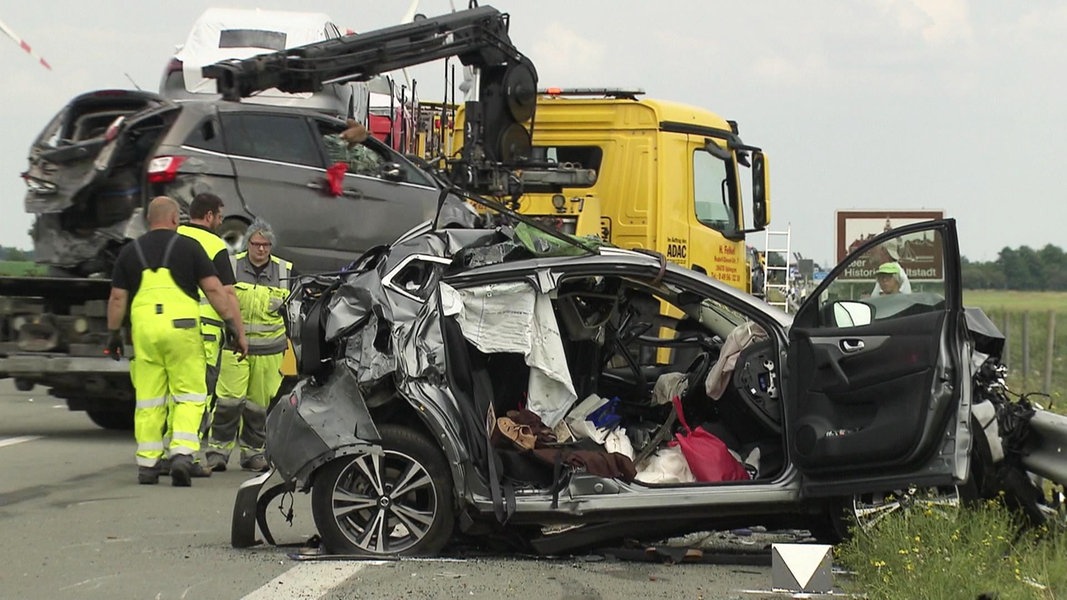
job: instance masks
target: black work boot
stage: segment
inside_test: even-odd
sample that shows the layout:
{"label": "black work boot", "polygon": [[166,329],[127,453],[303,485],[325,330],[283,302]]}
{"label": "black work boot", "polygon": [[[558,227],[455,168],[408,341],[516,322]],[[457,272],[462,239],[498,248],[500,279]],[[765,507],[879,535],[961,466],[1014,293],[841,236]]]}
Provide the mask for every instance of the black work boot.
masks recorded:
{"label": "black work boot", "polygon": [[196,460],[192,463],[190,471],[192,477],[197,478],[206,478],[211,476],[212,470],[205,462]]}
{"label": "black work boot", "polygon": [[172,485],[178,487],[190,487],[193,467],[192,457],[187,455],[171,456],[170,467],[170,472],[172,480]]}
{"label": "black work boot", "polygon": [[158,465],[150,467],[138,466],[138,483],[140,484],[153,485],[158,483],[160,474],[160,469]]}
{"label": "black work boot", "polygon": [[212,471],[219,472],[223,472],[227,470],[227,463],[226,456],[216,453],[208,453],[206,456],[206,461],[207,465]]}
{"label": "black work boot", "polygon": [[258,472],[266,472],[269,468],[269,464],[266,458],[261,454],[257,454],[241,462],[242,469]]}

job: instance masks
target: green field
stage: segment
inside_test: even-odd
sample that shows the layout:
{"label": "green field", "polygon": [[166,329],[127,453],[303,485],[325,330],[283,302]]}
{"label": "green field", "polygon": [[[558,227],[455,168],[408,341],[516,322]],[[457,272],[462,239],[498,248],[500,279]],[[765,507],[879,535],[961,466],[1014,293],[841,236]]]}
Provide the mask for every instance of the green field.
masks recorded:
{"label": "green field", "polygon": [[[982,308],[1007,337],[1007,363],[1009,367],[1008,387],[1017,392],[1044,392],[1046,375],[1050,320],[1053,327],[1051,377],[1049,389],[1053,408],[1058,412],[1067,412],[1067,361],[1063,358],[1067,348],[1067,292],[1034,292],[979,290],[964,290],[964,305]],[[1028,357],[1024,357],[1024,330],[1029,341],[1025,345],[1028,350]],[[1024,369],[1024,359],[1028,359],[1028,368]]]}
{"label": "green field", "polygon": [[12,261],[0,260],[0,276],[32,276],[43,275],[45,272],[43,268],[30,261]]}

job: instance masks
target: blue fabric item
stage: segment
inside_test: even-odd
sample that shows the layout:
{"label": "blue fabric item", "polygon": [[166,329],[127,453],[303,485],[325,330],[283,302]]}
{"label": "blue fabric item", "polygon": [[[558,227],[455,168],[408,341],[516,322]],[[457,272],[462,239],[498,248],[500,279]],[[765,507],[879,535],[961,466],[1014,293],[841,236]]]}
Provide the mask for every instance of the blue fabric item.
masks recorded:
{"label": "blue fabric item", "polygon": [[619,397],[615,397],[607,401],[588,415],[587,420],[592,422],[597,428],[612,429],[620,423],[621,417],[615,413],[618,404],[620,400]]}

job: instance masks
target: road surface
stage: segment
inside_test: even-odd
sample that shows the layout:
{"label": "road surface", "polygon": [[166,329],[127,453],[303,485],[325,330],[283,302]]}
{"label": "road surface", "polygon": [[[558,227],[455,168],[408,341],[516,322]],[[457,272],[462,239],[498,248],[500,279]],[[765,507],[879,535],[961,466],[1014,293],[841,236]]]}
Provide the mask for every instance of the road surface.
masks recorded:
{"label": "road surface", "polygon": [[315,532],[305,494],[292,499],[296,520],[290,527],[273,508],[270,516],[278,542],[294,545],[236,550],[229,545],[230,516],[236,488],[251,475],[235,467],[206,479],[194,479],[192,488],[173,488],[166,476],[155,486],[137,485],[132,432],[107,431],[94,426],[84,413],[72,412],[39,387],[29,392],[16,392],[10,380],[0,380],[0,589],[0,599],[211,599],[454,598],[474,599],[521,598],[553,599],[642,598],[738,598],[789,597],[784,594],[756,593],[771,589],[769,555],[744,562],[765,564],[676,564],[622,560],[603,554],[548,559],[528,557],[471,555],[439,560],[365,561],[292,558]]}

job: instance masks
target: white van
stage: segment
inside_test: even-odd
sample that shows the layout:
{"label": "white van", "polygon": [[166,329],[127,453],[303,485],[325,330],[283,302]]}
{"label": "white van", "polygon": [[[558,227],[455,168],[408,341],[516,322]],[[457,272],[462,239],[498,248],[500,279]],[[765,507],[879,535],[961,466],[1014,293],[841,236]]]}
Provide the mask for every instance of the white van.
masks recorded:
{"label": "white van", "polygon": [[[203,78],[201,68],[229,58],[241,59],[340,37],[345,34],[323,13],[241,9],[208,8],[195,22],[185,42],[180,45],[164,71],[159,90],[163,97],[174,100],[219,99],[215,80]],[[368,94],[364,83],[328,84],[322,91],[313,93],[286,93],[273,88],[243,100],[252,103],[311,108],[334,116],[351,117],[366,123]]]}

